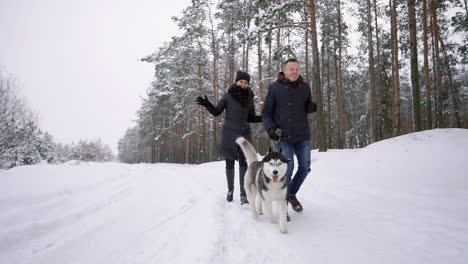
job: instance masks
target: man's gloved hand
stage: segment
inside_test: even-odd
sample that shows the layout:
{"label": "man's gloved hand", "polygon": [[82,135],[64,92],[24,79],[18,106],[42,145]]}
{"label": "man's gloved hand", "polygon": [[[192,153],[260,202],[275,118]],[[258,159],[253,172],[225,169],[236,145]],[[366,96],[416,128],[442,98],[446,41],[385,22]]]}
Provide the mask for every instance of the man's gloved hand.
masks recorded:
{"label": "man's gloved hand", "polygon": [[309,113],[313,113],[317,111],[317,104],[313,102],[309,102],[306,106],[306,112]]}
{"label": "man's gloved hand", "polygon": [[270,139],[276,142],[279,141],[280,138],[276,131],[276,128],[275,128],[271,127],[273,128],[268,129],[267,133]]}
{"label": "man's gloved hand", "polygon": [[204,98],[203,98],[199,96],[196,99],[196,101],[198,105],[203,105],[201,106],[207,107],[211,105],[212,105],[210,101],[208,99],[206,95],[205,94]]}

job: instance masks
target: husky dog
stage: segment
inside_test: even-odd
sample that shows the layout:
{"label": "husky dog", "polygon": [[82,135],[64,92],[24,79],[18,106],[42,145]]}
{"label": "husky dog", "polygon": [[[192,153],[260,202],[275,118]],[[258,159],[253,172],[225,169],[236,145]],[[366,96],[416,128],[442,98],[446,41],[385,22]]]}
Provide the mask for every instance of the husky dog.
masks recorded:
{"label": "husky dog", "polygon": [[281,150],[279,152],[275,151],[270,147],[269,151],[262,161],[257,161],[257,153],[251,144],[244,137],[238,137],[236,142],[242,150],[247,161],[248,167],[245,176],[244,186],[248,199],[251,201],[250,206],[253,217],[257,218],[259,214],[262,214],[262,203],[265,205],[266,215],[270,222],[275,223],[277,222],[272,213],[272,202],[276,201],[278,210],[280,229],[280,233],[287,233],[287,203],[286,199],[287,191],[287,180],[286,182],[288,164],[289,160],[284,157]]}

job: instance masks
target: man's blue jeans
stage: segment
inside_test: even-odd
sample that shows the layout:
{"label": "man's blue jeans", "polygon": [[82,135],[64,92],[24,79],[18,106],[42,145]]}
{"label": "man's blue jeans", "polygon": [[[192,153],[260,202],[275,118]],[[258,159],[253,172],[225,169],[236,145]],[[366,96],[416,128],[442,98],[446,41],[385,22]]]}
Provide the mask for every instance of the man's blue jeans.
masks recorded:
{"label": "man's blue jeans", "polygon": [[[311,153],[310,144],[310,140],[306,140],[295,143],[292,143],[281,141],[277,143],[278,150],[282,150],[283,154],[286,158],[290,160],[288,165],[287,176],[288,187],[287,198],[289,199],[290,195],[296,195],[301,186],[310,170],[310,159]],[[298,169],[294,177],[291,179],[294,168],[294,154],[296,155],[298,162]]]}

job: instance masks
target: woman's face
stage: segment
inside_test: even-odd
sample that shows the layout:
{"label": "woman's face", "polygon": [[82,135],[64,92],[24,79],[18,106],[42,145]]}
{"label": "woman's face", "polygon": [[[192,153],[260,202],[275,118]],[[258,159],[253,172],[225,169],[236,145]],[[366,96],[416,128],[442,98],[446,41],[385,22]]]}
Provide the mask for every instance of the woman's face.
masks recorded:
{"label": "woman's face", "polygon": [[249,87],[249,83],[245,80],[240,80],[236,82],[236,85],[242,87],[240,88],[247,89],[245,88]]}

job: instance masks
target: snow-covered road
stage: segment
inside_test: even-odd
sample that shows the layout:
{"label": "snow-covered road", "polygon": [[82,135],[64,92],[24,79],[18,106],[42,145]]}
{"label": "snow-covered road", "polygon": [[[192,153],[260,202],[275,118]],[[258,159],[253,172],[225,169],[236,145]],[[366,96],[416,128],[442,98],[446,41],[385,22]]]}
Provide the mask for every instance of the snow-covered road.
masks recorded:
{"label": "snow-covered road", "polygon": [[358,150],[331,150],[326,153],[312,152],[312,171],[298,195],[306,210],[299,214],[289,210],[292,220],[288,225],[289,234],[281,235],[278,226],[261,217],[257,220],[252,219],[247,206],[240,207],[237,187],[234,202],[229,204],[224,200],[226,189],[224,162],[215,162],[199,165],[155,164],[85,163],[74,161],[61,165],[24,166],[0,172],[0,263],[249,263],[468,263],[468,130],[456,129],[438,129],[404,136],[380,142]]}

